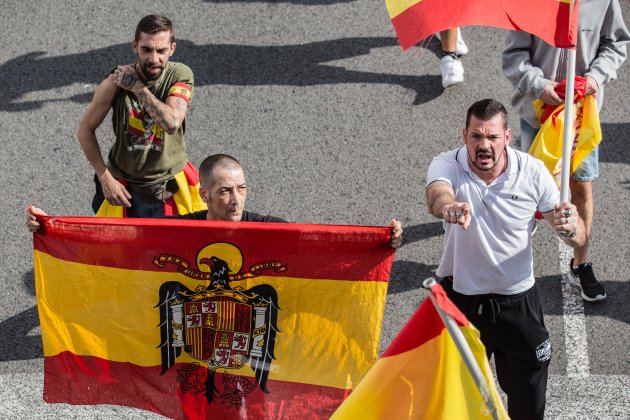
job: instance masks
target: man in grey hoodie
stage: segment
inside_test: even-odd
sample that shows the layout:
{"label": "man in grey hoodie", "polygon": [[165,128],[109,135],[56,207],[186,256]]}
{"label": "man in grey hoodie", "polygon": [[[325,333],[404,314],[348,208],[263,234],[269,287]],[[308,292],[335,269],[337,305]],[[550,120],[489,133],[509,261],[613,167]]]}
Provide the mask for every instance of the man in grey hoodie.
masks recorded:
{"label": "man in grey hoodie", "polygon": [[[557,106],[564,102],[553,89],[565,78],[568,59],[567,50],[555,48],[530,33],[510,31],[502,58],[503,73],[513,84],[511,103],[521,118],[521,151],[528,151],[540,127],[532,102],[537,98],[550,105]],[[604,85],[617,77],[617,71],[626,58],[626,45],[630,40],[630,34],[624,23],[618,0],[580,0],[576,62],[576,75],[586,77],[586,95],[595,94],[600,111],[604,94]],[[598,160],[598,148],[583,160],[571,177],[570,184],[571,197],[585,223],[587,239],[590,237],[594,211],[592,183],[599,173]],[[581,288],[581,296],[588,301],[599,301],[606,298],[605,290],[595,277],[591,263],[587,261],[588,239],[585,245],[574,249],[574,257],[571,261],[569,280]]]}

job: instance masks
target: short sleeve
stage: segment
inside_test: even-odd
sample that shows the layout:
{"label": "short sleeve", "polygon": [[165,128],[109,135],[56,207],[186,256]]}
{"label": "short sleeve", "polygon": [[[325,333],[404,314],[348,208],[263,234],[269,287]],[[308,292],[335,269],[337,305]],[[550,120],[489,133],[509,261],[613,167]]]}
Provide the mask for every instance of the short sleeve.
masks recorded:
{"label": "short sleeve", "polygon": [[433,159],[428,169],[425,188],[427,187],[432,183],[436,181],[444,181],[450,184],[455,189],[456,179],[458,172],[458,164],[453,153],[451,152],[445,152],[447,153],[442,153]]}
{"label": "short sleeve", "polygon": [[537,209],[542,213],[544,213],[554,210],[555,205],[559,203],[559,190],[553,178],[541,161],[536,161],[537,165],[536,166],[539,173],[540,198]]}
{"label": "short sleeve", "polygon": [[175,96],[184,99],[188,104],[192,98],[194,86],[194,77],[192,71],[188,66],[178,63],[179,64],[176,70],[174,77],[175,82],[173,84],[169,89],[167,96]]}

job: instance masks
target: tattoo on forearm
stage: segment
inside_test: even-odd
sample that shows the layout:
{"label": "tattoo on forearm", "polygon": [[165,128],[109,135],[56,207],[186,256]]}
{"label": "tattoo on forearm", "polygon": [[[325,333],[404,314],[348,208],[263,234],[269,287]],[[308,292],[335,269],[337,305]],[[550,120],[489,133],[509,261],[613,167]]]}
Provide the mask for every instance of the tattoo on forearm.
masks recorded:
{"label": "tattoo on forearm", "polygon": [[156,123],[166,131],[169,132],[169,128],[173,130],[180,126],[186,114],[188,104],[184,99],[178,99],[172,108],[158,100],[156,97],[146,90],[142,89],[136,95],[146,112],[154,119]]}
{"label": "tattoo on forearm", "polygon": [[428,206],[431,213],[437,217],[441,217],[441,211],[436,210],[435,207],[436,205],[442,198],[447,197],[452,197],[452,193],[445,191],[437,191],[432,193],[430,197],[430,201]]}
{"label": "tattoo on forearm", "polygon": [[136,76],[129,74],[125,73],[123,74],[122,74],[120,83],[122,88],[129,90],[134,86],[137,80]]}
{"label": "tattoo on forearm", "polygon": [[178,111],[178,115],[183,118],[185,115],[187,110],[188,104],[185,100],[181,98],[177,98],[176,103],[175,101],[175,106]]}

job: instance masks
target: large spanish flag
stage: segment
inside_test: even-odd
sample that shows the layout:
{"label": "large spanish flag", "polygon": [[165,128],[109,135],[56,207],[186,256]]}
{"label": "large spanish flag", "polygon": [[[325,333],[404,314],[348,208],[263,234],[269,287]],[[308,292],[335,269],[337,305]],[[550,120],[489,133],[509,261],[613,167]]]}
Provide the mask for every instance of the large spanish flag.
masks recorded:
{"label": "large spanish flag", "polygon": [[429,36],[440,31],[463,26],[478,25],[525,31],[535,35],[551,45],[561,48],[575,48],[577,36],[577,0],[572,21],[569,20],[570,0],[385,0],[388,12],[402,48],[407,49]]}
{"label": "large spanish flag", "polygon": [[173,418],[328,418],[351,389],[377,360],[382,316],[394,251],[388,245],[391,228],[377,227],[174,220],[44,217],[42,230],[34,236],[34,257],[37,297],[44,349],[44,400],[74,404],[117,404],[141,408]]}
{"label": "large spanish flag", "polygon": [[384,419],[509,419],[493,381],[494,380],[478,330],[474,327],[448,298],[440,285],[436,283],[431,289],[440,310],[452,319],[464,336],[485,381],[482,394],[476,384],[453,340],[440,317],[432,301],[427,298],[403,328],[379,360],[335,413],[332,419],[355,419],[359,420]]}

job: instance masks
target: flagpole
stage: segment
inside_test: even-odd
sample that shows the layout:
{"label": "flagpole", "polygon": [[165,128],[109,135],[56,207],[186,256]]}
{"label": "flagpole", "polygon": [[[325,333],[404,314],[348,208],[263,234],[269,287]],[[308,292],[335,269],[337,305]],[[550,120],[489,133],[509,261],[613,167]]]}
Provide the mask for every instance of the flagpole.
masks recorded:
{"label": "flagpole", "polygon": [[[563,141],[561,167],[560,202],[569,202],[569,183],[571,164],[571,155],[574,139],[574,132],[573,128],[574,122],[574,86],[576,58],[576,49],[567,49],[568,57],[568,62],[566,76],[565,105],[565,111],[563,135]],[[572,0],[570,6],[569,19],[571,23],[574,11],[575,0]]]}
{"label": "flagpole", "polygon": [[[490,397],[488,386],[482,373],[465,338],[457,324],[448,313],[444,312],[438,304],[432,293],[428,295],[446,328],[454,342],[472,377],[493,419],[498,420],[498,415],[493,401]],[[423,287],[429,289],[437,284],[433,278],[428,278],[423,281]]]}

